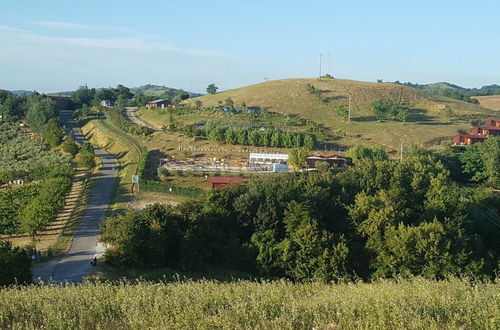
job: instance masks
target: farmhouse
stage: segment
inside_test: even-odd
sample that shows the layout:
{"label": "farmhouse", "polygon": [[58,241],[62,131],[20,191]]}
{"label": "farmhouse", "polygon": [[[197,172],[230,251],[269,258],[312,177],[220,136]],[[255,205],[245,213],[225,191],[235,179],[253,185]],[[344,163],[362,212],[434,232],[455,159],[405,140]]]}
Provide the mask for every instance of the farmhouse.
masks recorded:
{"label": "farmhouse", "polygon": [[149,108],[153,107],[157,107],[164,108],[171,105],[173,103],[169,100],[163,99],[157,99],[159,100],[150,101],[152,102],[147,103],[147,107]]}
{"label": "farmhouse", "polygon": [[453,143],[455,145],[470,145],[479,142],[483,142],[487,137],[492,136],[500,136],[500,119],[491,119],[486,121],[484,126],[478,126],[471,128],[470,134],[461,134],[454,136]]}
{"label": "farmhouse", "polygon": [[478,142],[482,142],[488,137],[484,135],[463,134],[458,135],[454,136],[453,144],[456,145],[470,145]]}
{"label": "farmhouse", "polygon": [[243,178],[239,177],[225,176],[227,177],[208,177],[207,180],[211,185],[212,190],[213,189],[217,189],[226,187],[229,184],[240,184],[242,183],[242,179]]}

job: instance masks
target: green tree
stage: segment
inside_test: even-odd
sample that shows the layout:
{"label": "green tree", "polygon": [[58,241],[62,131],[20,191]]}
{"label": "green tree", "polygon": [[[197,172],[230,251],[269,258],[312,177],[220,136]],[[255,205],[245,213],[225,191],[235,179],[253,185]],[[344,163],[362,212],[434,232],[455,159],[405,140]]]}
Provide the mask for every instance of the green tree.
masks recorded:
{"label": "green tree", "polygon": [[304,137],[303,144],[304,148],[308,150],[312,150],[313,149],[315,145],[315,141],[313,137],[314,136],[309,135],[305,135]]}
{"label": "green tree", "polygon": [[295,170],[299,170],[304,163],[308,154],[307,150],[303,148],[294,148],[290,150],[289,149],[289,154],[288,163],[290,164],[291,168]]}
{"label": "green tree", "polygon": [[371,148],[372,147],[366,147],[362,145],[357,145],[352,147],[347,151],[346,156],[352,159],[353,163],[355,164],[364,159],[377,160],[387,160],[387,153],[383,150],[385,149],[375,147]]}
{"label": "green tree", "polygon": [[78,153],[79,149],[79,147],[71,137],[67,137],[64,141],[62,145],[62,148],[64,152],[68,153],[73,157]]}
{"label": "green tree", "polygon": [[17,284],[30,283],[32,278],[30,260],[27,251],[18,247],[13,248],[11,243],[6,241],[0,241],[0,287],[10,285]]}
{"label": "green tree", "polygon": [[203,102],[200,100],[195,100],[194,103],[195,101],[195,106],[197,109],[201,109],[203,105]]}
{"label": "green tree", "polygon": [[217,93],[218,87],[214,86],[216,85],[212,83],[211,85],[210,83],[206,89],[207,93],[209,94],[213,94]]}
{"label": "green tree", "polygon": [[44,140],[45,143],[50,147],[54,147],[59,145],[62,141],[64,137],[64,132],[60,125],[58,120],[55,118],[51,118],[47,123],[42,126],[42,136]]}
{"label": "green tree", "polygon": [[336,107],[336,112],[337,114],[342,120],[347,121],[349,116],[349,110],[348,106],[344,105],[341,105]]}
{"label": "green tree", "polygon": [[281,131],[277,130],[273,131],[271,138],[270,146],[273,147],[281,147],[282,145],[282,135]]}

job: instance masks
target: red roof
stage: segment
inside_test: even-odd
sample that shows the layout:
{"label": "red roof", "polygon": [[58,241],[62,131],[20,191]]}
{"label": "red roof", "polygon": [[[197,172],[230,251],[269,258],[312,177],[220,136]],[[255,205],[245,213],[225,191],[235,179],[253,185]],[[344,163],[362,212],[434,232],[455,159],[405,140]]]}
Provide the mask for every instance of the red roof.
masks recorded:
{"label": "red roof", "polygon": [[232,183],[242,183],[242,177],[228,176],[226,177],[208,177],[207,179],[209,183],[221,183],[225,184]]}
{"label": "red roof", "polygon": [[481,128],[484,128],[482,129],[493,130],[500,130],[500,127],[490,126],[485,126]]}
{"label": "red roof", "polygon": [[479,135],[465,134],[459,134],[458,136],[469,138],[485,139],[488,137],[484,135]]}

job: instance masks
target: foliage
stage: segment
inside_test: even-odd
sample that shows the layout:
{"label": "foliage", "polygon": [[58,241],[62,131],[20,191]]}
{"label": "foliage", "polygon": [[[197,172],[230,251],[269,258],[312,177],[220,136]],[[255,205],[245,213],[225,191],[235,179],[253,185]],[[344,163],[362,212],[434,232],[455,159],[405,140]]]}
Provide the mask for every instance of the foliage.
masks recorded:
{"label": "foliage", "polygon": [[341,105],[336,107],[336,112],[337,114],[342,120],[347,121],[349,116],[349,110],[348,106],[344,105]]}
{"label": "foliage", "polygon": [[23,209],[19,217],[21,229],[32,236],[36,235],[37,232],[43,230],[49,223],[55,219],[57,214],[63,209],[65,197],[71,187],[71,177],[70,173],[58,173],[57,176],[46,179],[40,187],[38,195],[29,202]]}
{"label": "foliage", "polygon": [[206,90],[208,94],[213,94],[217,93],[217,89],[219,88],[212,83],[207,86]]}
{"label": "foliage", "polygon": [[486,181],[490,185],[497,188],[500,188],[500,180],[499,176],[500,170],[500,137],[490,137],[482,143],[475,144],[468,146],[465,152],[461,154],[460,159],[463,165],[463,172],[470,175],[471,181],[480,182]]}
{"label": "foliage", "polygon": [[307,150],[303,148],[294,148],[289,151],[289,156],[288,163],[290,164],[291,168],[295,170],[299,170],[304,163],[308,154]]}
{"label": "foliage", "polygon": [[178,222],[178,216],[173,211],[171,207],[165,207],[158,204],[147,206],[143,212],[131,211],[106,220],[101,227],[100,240],[115,247],[107,250],[107,260],[121,264],[139,266],[171,266],[179,260],[180,253],[181,233]]}
{"label": "foliage", "polygon": [[19,216],[28,203],[38,195],[39,191],[39,185],[33,184],[26,184],[22,186],[13,188],[7,188],[0,190],[0,234],[16,234],[21,232]]}
{"label": "foliage", "polygon": [[49,151],[43,146],[25,136],[16,128],[7,124],[2,124],[0,127],[0,181],[10,181],[20,179],[29,181],[43,178],[50,169],[62,165],[69,166],[68,160],[59,154]]}
{"label": "foliage", "polygon": [[10,285],[17,284],[30,283],[32,278],[30,260],[27,251],[18,247],[13,248],[10,242],[4,242],[0,241],[0,287]]}
{"label": "foliage", "polygon": [[[309,150],[313,149],[316,145],[316,139],[314,135],[298,133],[286,132],[274,129],[259,130],[243,128],[234,128],[213,124],[209,124],[205,130],[205,135],[210,140],[231,144],[237,144],[257,146],[262,146],[288,148],[298,148],[303,147]],[[203,131],[197,131],[198,135],[203,135]]]}
{"label": "foliage", "polygon": [[79,151],[79,147],[78,144],[76,144],[72,137],[70,137],[68,136],[64,141],[62,145],[62,150],[67,153],[74,157],[78,152]]}
{"label": "foliage", "polygon": [[[462,274],[491,277],[498,266],[499,246],[491,241],[500,231],[490,219],[500,208],[500,198],[481,189],[463,188],[450,180],[450,173],[433,153],[405,157],[403,162],[390,162],[386,160],[359,160],[356,166],[336,174],[329,171],[296,173],[213,191],[202,199],[189,201],[167,210],[171,219],[175,218],[182,233],[176,265],[186,268],[222,267],[264,275],[284,277],[299,281],[335,281],[357,277],[364,279],[417,275],[429,278],[442,278]],[[147,249],[147,256],[135,250],[130,258],[126,246],[143,246],[140,242],[125,242],[113,241],[112,261],[123,264],[153,266],[148,260],[163,260],[163,250]],[[142,216],[139,211],[129,218],[131,231]],[[110,220],[109,231],[119,220]],[[127,236],[141,238],[134,233]]]}
{"label": "foliage", "polygon": [[150,136],[154,132],[152,128],[138,125],[132,122],[126,118],[124,113],[125,109],[106,109],[105,112],[106,116],[117,126],[122,130],[129,133],[142,136]]}
{"label": "foliage", "polygon": [[352,147],[347,151],[346,156],[352,159],[353,163],[356,164],[362,160],[387,160],[388,158],[387,154],[383,148],[375,147],[368,147],[361,145],[357,145]]}
{"label": "foliage", "polygon": [[373,112],[375,116],[379,119],[390,119],[399,121],[404,122],[409,118],[410,113],[408,109],[397,103],[391,100],[385,99],[380,99],[382,100],[377,100],[372,103]]}

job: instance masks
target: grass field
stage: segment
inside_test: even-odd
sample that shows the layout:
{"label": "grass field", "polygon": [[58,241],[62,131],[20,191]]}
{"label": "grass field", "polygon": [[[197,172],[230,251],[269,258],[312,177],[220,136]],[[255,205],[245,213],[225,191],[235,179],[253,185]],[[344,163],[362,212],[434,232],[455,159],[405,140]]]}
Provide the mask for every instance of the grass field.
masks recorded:
{"label": "grass field", "polygon": [[[266,106],[270,111],[287,114],[294,114],[326,126],[339,134],[341,138],[337,141],[340,146],[349,146],[359,143],[370,145],[383,145],[390,150],[397,150],[401,139],[408,144],[426,145],[437,138],[450,139],[460,129],[470,129],[470,119],[477,117],[486,118],[494,116],[495,112],[473,104],[442,97],[428,95],[409,87],[387,83],[373,83],[336,79],[287,79],[267,82],[231,90],[186,101],[192,103],[196,100],[201,100],[204,106],[217,106],[221,101],[223,105],[226,98],[231,97],[237,107],[244,103],[248,106]],[[411,105],[414,115],[413,119],[406,123],[387,121],[381,122],[374,120],[370,104],[376,99],[389,99]],[[352,122],[348,124],[342,121],[336,114],[335,106],[348,104],[350,95],[352,102]],[[321,91],[320,98],[306,91],[308,83]]]}
{"label": "grass field", "polygon": [[500,283],[472,283],[466,280],[453,279],[441,282],[420,279],[382,281],[369,284],[362,283],[350,284],[293,284],[287,281],[261,282],[238,281],[231,283],[221,283],[212,281],[164,283],[124,282],[115,284],[107,283],[59,286],[35,286],[11,288],[0,291],[0,328],[89,329],[114,329],[118,328],[137,329],[209,329],[220,328],[243,329],[255,328],[264,329],[292,328],[307,329],[498,329],[500,325]]}
{"label": "grass field", "polygon": [[[500,111],[500,95],[493,95],[491,96],[480,96],[472,97],[479,101],[481,106],[492,110],[496,110]],[[499,114],[496,116],[500,116],[500,112]]]}

